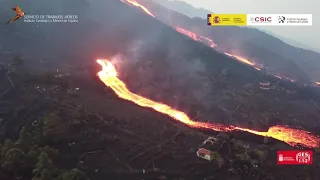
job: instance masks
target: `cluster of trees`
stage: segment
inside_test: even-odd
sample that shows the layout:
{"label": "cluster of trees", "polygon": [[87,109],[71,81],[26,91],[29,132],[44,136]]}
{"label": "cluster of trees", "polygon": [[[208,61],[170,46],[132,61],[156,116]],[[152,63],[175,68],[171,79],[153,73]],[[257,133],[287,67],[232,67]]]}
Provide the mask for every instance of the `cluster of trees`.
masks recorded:
{"label": "cluster of trees", "polygon": [[19,139],[15,141],[8,139],[4,140],[0,145],[0,165],[1,163],[0,171],[13,177],[16,179],[48,180],[87,180],[86,176],[83,172],[76,168],[68,171],[62,170],[56,167],[51,159],[55,156],[58,155],[58,151],[48,146],[40,147],[37,142],[36,137],[32,136],[24,127],[20,132]]}

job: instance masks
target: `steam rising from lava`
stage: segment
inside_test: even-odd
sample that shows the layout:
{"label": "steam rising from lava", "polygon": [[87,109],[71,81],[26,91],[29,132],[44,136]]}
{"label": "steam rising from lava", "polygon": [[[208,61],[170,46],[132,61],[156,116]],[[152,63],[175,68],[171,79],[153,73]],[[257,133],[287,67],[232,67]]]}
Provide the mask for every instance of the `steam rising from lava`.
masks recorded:
{"label": "steam rising from lava", "polygon": [[266,136],[274,138],[287,143],[293,146],[301,144],[307,147],[317,147],[320,140],[318,136],[313,135],[309,132],[303,130],[293,129],[287,127],[281,126],[276,126],[272,127],[266,132],[261,132],[249,129],[239,127],[235,126],[230,126],[221,124],[200,122],[194,121],[189,118],[184,112],[177,110],[165,104],[153,101],[142,96],[136,94],[132,92],[127,89],[126,84],[117,77],[117,72],[115,68],[110,61],[106,60],[96,60],[102,66],[102,70],[97,74],[102,82],[107,86],[111,88],[120,98],[130,101],[140,106],[154,109],[154,110],[169,116],[176,120],[189,126],[193,128],[200,128],[212,130],[217,131],[228,132],[238,130],[243,131],[262,136]]}

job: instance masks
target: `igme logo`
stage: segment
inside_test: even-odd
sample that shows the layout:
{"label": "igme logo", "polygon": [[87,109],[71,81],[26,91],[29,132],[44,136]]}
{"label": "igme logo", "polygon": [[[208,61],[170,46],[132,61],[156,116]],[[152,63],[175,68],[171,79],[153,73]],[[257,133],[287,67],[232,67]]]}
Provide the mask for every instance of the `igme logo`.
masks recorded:
{"label": "igme logo", "polygon": [[286,19],[285,16],[278,16],[278,22],[280,23],[284,23]]}

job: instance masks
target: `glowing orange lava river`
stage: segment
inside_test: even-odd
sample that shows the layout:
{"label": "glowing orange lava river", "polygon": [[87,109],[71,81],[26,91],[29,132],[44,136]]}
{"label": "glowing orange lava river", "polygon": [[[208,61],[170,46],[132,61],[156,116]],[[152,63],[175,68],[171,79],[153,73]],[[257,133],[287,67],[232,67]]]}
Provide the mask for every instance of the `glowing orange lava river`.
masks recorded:
{"label": "glowing orange lava river", "polygon": [[274,126],[270,128],[267,132],[261,132],[249,129],[234,126],[222,125],[224,124],[211,123],[199,122],[191,120],[185,113],[175,109],[165,104],[153,101],[142,96],[136,94],[127,89],[126,84],[118,78],[117,72],[115,68],[110,61],[106,60],[96,60],[102,66],[102,70],[97,74],[102,82],[107,86],[111,88],[120,98],[130,101],[142,107],[151,108],[161,113],[169,116],[175,120],[185,124],[192,128],[201,128],[215,131],[224,132],[228,132],[238,130],[243,131],[262,136],[266,136],[274,138],[287,143],[292,146],[295,146],[300,144],[304,146],[313,148],[317,147],[320,141],[319,137],[314,135],[309,132],[302,130],[289,128],[284,126]]}

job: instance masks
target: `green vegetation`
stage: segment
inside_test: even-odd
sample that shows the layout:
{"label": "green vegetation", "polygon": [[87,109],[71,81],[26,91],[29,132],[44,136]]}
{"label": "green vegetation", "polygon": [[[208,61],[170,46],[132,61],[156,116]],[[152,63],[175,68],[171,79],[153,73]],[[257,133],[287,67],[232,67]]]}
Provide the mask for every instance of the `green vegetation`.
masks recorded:
{"label": "green vegetation", "polygon": [[62,170],[57,168],[51,159],[58,155],[58,151],[48,146],[41,147],[38,144],[40,141],[38,132],[31,132],[38,135],[37,136],[33,136],[23,127],[20,132],[19,139],[14,142],[7,138],[3,143],[0,144],[1,148],[1,153],[0,160],[1,166],[0,171],[2,170],[17,177],[32,177],[32,180],[87,180],[86,176],[83,172],[76,168],[69,171]]}
{"label": "green vegetation", "polygon": [[212,153],[213,159],[215,162],[215,164],[216,162],[219,167],[223,167],[221,166],[225,164],[223,157],[222,157],[220,153],[219,155],[219,153],[215,151],[215,152]]}

